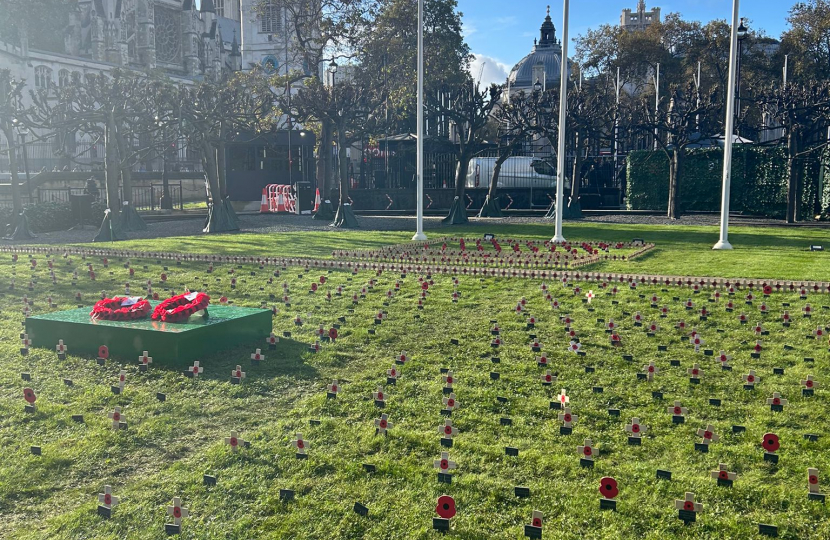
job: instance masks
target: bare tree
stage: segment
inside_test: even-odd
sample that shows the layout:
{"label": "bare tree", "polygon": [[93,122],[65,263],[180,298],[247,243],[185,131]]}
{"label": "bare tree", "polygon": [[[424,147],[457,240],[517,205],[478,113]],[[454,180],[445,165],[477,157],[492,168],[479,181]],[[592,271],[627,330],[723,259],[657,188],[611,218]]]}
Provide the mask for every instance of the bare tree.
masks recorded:
{"label": "bare tree", "polygon": [[722,106],[715,88],[707,94],[703,94],[690,82],[684,90],[672,85],[670,103],[656,111],[651,99],[644,98],[636,109],[628,108],[626,122],[632,129],[645,133],[658,133],[656,139],[659,147],[664,153],[669,162],[669,178],[668,217],[676,220],[681,214],[681,173],[683,160],[690,145],[708,142],[722,129],[720,111]]}
{"label": "bare tree", "polygon": [[783,137],[786,142],[788,172],[786,221],[792,224],[802,219],[801,196],[804,182],[803,175],[804,171],[803,160],[809,155],[827,147],[827,141],[824,135],[830,122],[830,84],[824,81],[805,85],[789,84],[785,86],[770,86],[758,92],[755,100],[768,114],[774,121],[775,129],[783,129]]}
{"label": "bare tree", "polygon": [[455,129],[457,141],[456,152],[458,159],[455,175],[455,189],[454,198],[448,216],[442,221],[447,224],[462,224],[468,222],[466,208],[463,201],[470,160],[476,153],[492,111],[500,99],[502,90],[500,86],[494,84],[484,90],[470,80],[465,83],[442,88],[437,92],[428,92],[427,107],[431,113],[447,119]]}
{"label": "bare tree", "polygon": [[10,224],[11,239],[20,240],[32,237],[28,230],[22,202],[18,172],[17,155],[18,150],[17,139],[15,131],[21,120],[20,115],[25,114],[22,105],[22,97],[25,81],[14,79],[9,70],[3,68],[0,72],[0,132],[6,140],[10,172],[12,201],[15,221]]}

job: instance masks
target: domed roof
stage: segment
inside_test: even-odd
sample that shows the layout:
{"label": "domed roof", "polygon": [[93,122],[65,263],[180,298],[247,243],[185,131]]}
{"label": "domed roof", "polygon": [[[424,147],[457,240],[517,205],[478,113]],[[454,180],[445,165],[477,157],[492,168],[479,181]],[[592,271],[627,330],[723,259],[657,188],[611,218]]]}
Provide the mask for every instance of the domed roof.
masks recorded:
{"label": "domed roof", "polygon": [[534,41],[534,47],[532,51],[515,65],[510,72],[508,78],[511,89],[532,88],[538,76],[534,77],[535,66],[541,64],[545,74],[545,83],[548,88],[553,84],[558,84],[560,79],[562,56],[561,42],[557,41],[555,28],[550,17],[549,6],[547,15],[540,29],[540,39]]}

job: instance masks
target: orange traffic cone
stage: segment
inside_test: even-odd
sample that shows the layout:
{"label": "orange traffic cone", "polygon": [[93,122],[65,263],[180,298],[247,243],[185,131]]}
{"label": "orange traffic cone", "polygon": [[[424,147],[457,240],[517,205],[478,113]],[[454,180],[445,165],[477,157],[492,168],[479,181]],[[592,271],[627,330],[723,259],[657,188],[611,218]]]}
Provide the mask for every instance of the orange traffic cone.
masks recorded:
{"label": "orange traffic cone", "polygon": [[270,213],[270,210],[266,195],[266,190],[264,187],[262,191],[261,204],[260,213],[262,214],[266,213]]}
{"label": "orange traffic cone", "polygon": [[317,188],[315,197],[313,213],[317,212],[321,203],[321,200],[319,188]]}
{"label": "orange traffic cone", "polygon": [[284,212],[282,213],[286,212],[286,209],[284,199],[282,192],[278,192],[277,205],[277,213]]}

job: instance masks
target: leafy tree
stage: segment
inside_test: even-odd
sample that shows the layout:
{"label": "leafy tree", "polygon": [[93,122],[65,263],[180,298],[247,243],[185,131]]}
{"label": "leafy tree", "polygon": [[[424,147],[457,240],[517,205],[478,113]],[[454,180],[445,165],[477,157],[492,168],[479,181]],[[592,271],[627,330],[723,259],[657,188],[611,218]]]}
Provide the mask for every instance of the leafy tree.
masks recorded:
{"label": "leafy tree", "polygon": [[789,12],[788,21],[791,27],[782,34],[782,52],[790,55],[790,69],[795,80],[804,82],[830,79],[830,19],[830,0],[808,0],[795,3]]}
{"label": "leafy tree", "polygon": [[[394,131],[413,133],[416,127],[417,39],[417,3],[411,0],[380,0],[376,14],[360,41],[358,59],[364,70],[373,72],[388,89],[388,110]],[[424,0],[424,68],[426,81],[439,81],[448,86],[462,84],[469,78],[468,71],[472,57],[463,37],[461,15],[457,10],[457,0]]]}

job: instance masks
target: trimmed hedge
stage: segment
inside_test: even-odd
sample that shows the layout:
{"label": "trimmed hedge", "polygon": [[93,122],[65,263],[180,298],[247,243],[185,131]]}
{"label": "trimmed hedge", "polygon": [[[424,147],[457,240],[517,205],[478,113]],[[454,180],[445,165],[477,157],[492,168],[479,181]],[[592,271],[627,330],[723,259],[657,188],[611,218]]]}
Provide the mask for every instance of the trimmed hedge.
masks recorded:
{"label": "trimmed hedge", "polygon": [[[73,217],[70,202],[45,202],[24,207],[30,228],[35,233],[50,232],[70,229],[77,224]],[[84,225],[100,225],[104,217],[105,203],[97,201],[92,204],[92,211],[90,216],[85,216]],[[9,208],[0,208],[0,230],[4,229],[9,224],[13,222],[13,210]]]}
{"label": "trimmed hedge", "polygon": [[[733,148],[730,211],[783,219],[786,215],[787,183],[787,170],[786,150],[781,147],[756,147],[740,145]],[[681,211],[720,211],[723,161],[723,148],[688,150],[682,162],[679,187]],[[629,154],[627,160],[627,182],[626,191],[628,210],[667,210],[669,165],[665,152],[637,151]],[[807,157],[802,160],[805,173],[801,198],[803,219],[810,219],[817,213],[827,213],[830,203],[830,151],[819,156]]]}

